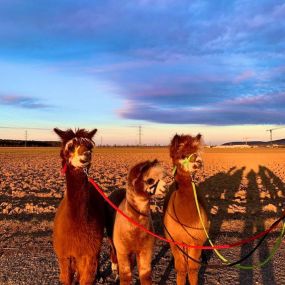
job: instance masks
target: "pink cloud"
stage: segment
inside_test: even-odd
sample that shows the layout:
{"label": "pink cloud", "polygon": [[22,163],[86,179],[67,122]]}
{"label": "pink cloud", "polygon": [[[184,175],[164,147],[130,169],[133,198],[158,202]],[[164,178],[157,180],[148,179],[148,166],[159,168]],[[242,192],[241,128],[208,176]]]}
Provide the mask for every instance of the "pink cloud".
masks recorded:
{"label": "pink cloud", "polygon": [[14,95],[1,95],[0,93],[0,105],[6,105],[23,108],[34,109],[43,109],[51,107],[51,106],[42,103],[36,98],[29,97]]}
{"label": "pink cloud", "polygon": [[247,70],[243,72],[235,77],[233,81],[235,83],[240,83],[247,80],[251,79],[255,76],[255,72],[251,70]]}

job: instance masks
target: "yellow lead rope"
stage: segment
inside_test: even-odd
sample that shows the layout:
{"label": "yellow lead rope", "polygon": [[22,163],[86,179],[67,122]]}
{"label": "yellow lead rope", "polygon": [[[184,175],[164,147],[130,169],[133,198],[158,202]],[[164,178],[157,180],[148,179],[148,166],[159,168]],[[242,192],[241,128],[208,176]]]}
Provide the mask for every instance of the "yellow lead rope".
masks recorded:
{"label": "yellow lead rope", "polygon": [[[256,265],[250,266],[244,266],[239,264],[233,265],[236,267],[240,269],[250,270],[264,266],[264,265],[270,261],[280,246],[285,232],[285,224],[283,221],[283,224],[281,232],[272,249],[269,255],[265,260],[261,262]],[[195,202],[199,217],[201,223],[204,231],[211,246],[215,246],[214,245],[210,238],[206,228],[203,221],[201,213],[197,195],[195,183],[193,182],[192,181],[192,185],[194,196]],[[230,260],[229,262],[217,249],[213,249],[216,254],[224,263],[229,264],[230,264]]]}

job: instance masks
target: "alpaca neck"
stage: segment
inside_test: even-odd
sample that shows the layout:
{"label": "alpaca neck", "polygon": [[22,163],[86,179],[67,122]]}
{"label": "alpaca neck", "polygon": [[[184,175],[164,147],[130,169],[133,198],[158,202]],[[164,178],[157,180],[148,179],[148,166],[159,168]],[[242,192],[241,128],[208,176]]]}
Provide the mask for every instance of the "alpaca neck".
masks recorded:
{"label": "alpaca neck", "polygon": [[86,217],[88,208],[88,199],[89,195],[88,193],[89,189],[88,184],[88,179],[85,173],[80,171],[68,168],[66,172],[66,180],[67,186],[66,197],[68,202],[68,206],[71,212],[71,215],[75,218],[81,217]]}
{"label": "alpaca neck", "polygon": [[126,194],[127,204],[127,211],[130,213],[136,212],[137,210],[137,214],[141,213],[144,214],[140,216],[149,215],[150,211],[150,204],[149,199],[143,196],[137,194],[132,191],[134,190],[129,189]]}
{"label": "alpaca neck", "polygon": [[192,182],[191,174],[190,176],[188,173],[188,175],[179,171],[177,171],[177,173],[175,177],[175,180],[178,185],[178,189],[179,193],[180,193],[187,196],[194,197]]}
{"label": "alpaca neck", "polygon": [[[198,217],[198,212],[197,212],[193,189],[192,179],[190,175],[185,175],[185,174],[178,171],[175,177],[175,180],[177,184],[177,188],[175,200],[176,209],[178,216],[182,216],[183,217],[187,216],[191,216],[191,219]],[[184,221],[188,220],[188,218]]]}

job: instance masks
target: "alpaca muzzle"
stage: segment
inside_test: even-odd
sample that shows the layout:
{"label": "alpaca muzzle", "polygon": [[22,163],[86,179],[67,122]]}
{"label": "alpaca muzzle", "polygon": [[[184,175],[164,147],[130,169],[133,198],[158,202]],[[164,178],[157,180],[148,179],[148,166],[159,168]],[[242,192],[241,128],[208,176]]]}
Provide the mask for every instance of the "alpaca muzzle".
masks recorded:
{"label": "alpaca muzzle", "polygon": [[87,167],[91,164],[91,160],[92,156],[91,155],[91,151],[85,151],[83,154],[79,154],[79,150],[80,146],[78,146],[73,154],[70,159],[70,162],[74,167],[79,168],[79,167],[83,168]]}
{"label": "alpaca muzzle", "polygon": [[199,157],[197,153],[193,153],[188,157],[184,159],[179,161],[183,169],[188,172],[192,172],[197,170],[201,168],[202,166],[202,160],[200,156]]}

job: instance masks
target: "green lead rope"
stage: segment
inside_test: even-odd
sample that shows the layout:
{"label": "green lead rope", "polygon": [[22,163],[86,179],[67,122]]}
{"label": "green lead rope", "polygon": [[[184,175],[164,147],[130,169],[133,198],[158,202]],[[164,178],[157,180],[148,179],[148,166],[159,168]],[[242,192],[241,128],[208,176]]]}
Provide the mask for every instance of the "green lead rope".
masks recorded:
{"label": "green lead rope", "polygon": [[[246,266],[239,264],[238,264],[233,265],[237,268],[247,270],[251,270],[262,267],[263,266],[267,264],[273,257],[279,248],[281,244],[283,237],[285,233],[285,224],[283,221],[283,224],[282,229],[278,238],[275,242],[273,247],[269,255],[265,260],[261,262],[256,265],[250,266]],[[196,187],[194,182],[192,182],[192,184],[194,195],[196,205],[200,221],[202,225],[204,231],[211,246],[215,246],[210,238],[203,221],[201,213],[197,195]],[[217,249],[213,249],[215,253],[220,259],[223,263],[228,264],[232,263],[224,257]],[[181,164],[186,167],[189,167],[189,164],[192,162],[191,159],[194,154],[191,154],[191,155],[183,160],[182,160]],[[174,177],[175,175],[177,170],[177,166],[175,165],[172,173]]]}
{"label": "green lead rope", "polygon": [[[190,155],[186,158],[182,160],[181,164],[185,167],[189,167],[191,162],[192,162],[191,159],[194,154],[193,152],[191,155]],[[172,175],[175,176],[177,170],[177,166],[175,165],[172,172]]]}
{"label": "green lead rope", "polygon": [[[240,264],[233,265],[237,268],[247,270],[251,270],[262,267],[263,266],[267,264],[272,258],[273,257],[280,246],[285,232],[285,223],[283,222],[282,230],[281,230],[280,234],[273,247],[269,255],[265,260],[261,262],[256,265],[248,266],[244,266]],[[210,238],[203,221],[197,196],[196,187],[193,181],[192,184],[194,195],[196,205],[200,221],[202,225],[204,231],[211,246],[215,246],[214,245]],[[214,251],[219,258],[226,264],[230,264],[231,262],[224,257],[217,249],[214,249]]]}

